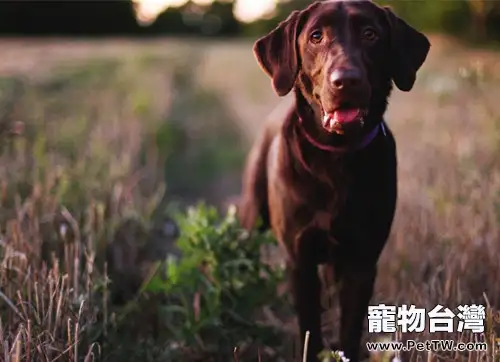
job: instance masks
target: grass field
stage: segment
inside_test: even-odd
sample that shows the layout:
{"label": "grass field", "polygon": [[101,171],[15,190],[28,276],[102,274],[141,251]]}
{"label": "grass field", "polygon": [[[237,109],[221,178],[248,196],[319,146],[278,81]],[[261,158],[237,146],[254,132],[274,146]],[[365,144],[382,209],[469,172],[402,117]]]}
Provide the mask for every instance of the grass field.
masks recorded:
{"label": "grass field", "polygon": [[[250,42],[158,39],[141,43],[127,40],[80,41],[44,40],[4,40],[0,41],[0,248],[2,263],[0,271],[0,357],[7,361],[100,360],[112,361],[211,360],[202,353],[224,348],[232,352],[233,346],[195,333],[186,345],[196,345],[196,356],[164,357],[173,344],[155,344],[161,334],[152,330],[159,316],[151,313],[155,298],[136,299],[124,308],[114,309],[105,304],[107,289],[99,284],[106,275],[103,262],[105,245],[113,240],[113,233],[120,221],[130,216],[151,224],[159,205],[192,204],[201,199],[218,206],[239,192],[239,178],[246,150],[268,115],[280,102],[253,57]],[[392,236],[380,262],[379,277],[373,303],[410,304],[431,309],[438,303],[450,308],[474,302],[488,306],[487,328],[485,334],[448,333],[395,336],[369,335],[367,339],[449,339],[465,341],[484,340],[489,344],[488,352],[458,353],[409,353],[409,361],[498,361],[494,343],[500,299],[499,213],[500,185],[500,55],[482,50],[470,50],[446,38],[434,36],[430,55],[411,94],[394,91],[386,118],[397,139],[399,163],[399,201]],[[325,317],[325,328],[334,339],[338,318],[335,307]],[[294,323],[286,312],[266,316],[283,329]],[[287,360],[281,349],[262,348],[263,360]],[[62,243],[66,245],[46,267],[41,261]],[[258,361],[256,351],[247,348],[250,357],[240,356],[240,361]],[[373,354],[370,361],[385,361],[387,357]],[[261,299],[272,304],[280,296],[275,295]],[[259,336],[261,345],[268,345],[268,337]],[[293,349],[286,341],[283,350]]]}

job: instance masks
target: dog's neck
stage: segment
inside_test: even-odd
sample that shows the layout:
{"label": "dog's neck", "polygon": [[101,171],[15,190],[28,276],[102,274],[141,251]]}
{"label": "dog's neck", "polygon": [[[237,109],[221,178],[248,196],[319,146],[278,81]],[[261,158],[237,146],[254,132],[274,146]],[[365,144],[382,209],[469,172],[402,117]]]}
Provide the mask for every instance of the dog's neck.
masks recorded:
{"label": "dog's neck", "polygon": [[311,145],[320,150],[335,153],[345,154],[362,149],[369,145],[375,138],[379,132],[385,133],[386,131],[383,116],[386,106],[386,102],[379,106],[375,105],[371,107],[365,119],[365,125],[359,131],[359,133],[350,136],[346,135],[331,134],[324,131],[321,126],[322,112],[320,107],[316,105],[304,95],[300,87],[296,87],[294,91],[296,105],[295,110],[298,121],[284,126],[294,128],[294,133],[301,134]]}
{"label": "dog's neck", "polygon": [[[330,135],[321,128],[321,120],[315,112],[313,108],[296,86],[295,93],[295,105],[290,111],[281,129],[283,144],[283,152],[281,152],[281,170],[290,185],[290,190],[298,190],[293,196],[300,199],[314,197],[321,188],[325,186],[330,190],[340,188],[345,175],[349,174],[348,159],[360,152],[351,152],[350,146],[342,135]],[[369,117],[377,117],[369,120],[371,127],[375,126],[379,127],[383,122],[382,113],[374,113]],[[309,185],[314,185],[311,195],[300,186],[304,178],[309,179]],[[332,150],[324,150],[314,144],[318,142],[336,149]],[[378,129],[371,141],[381,136],[386,129]],[[313,142],[305,136],[304,131],[312,138]],[[312,178],[317,181],[310,184]],[[372,129],[364,131],[369,133]],[[340,149],[347,152],[339,152]]]}

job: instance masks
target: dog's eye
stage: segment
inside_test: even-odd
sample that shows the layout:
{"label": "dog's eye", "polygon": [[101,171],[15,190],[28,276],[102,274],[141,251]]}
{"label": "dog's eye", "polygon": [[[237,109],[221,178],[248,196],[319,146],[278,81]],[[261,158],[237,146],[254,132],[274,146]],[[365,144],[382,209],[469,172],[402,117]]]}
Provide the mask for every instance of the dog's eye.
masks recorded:
{"label": "dog's eye", "polygon": [[377,34],[374,29],[370,28],[368,28],[363,31],[363,38],[368,41],[373,41],[377,38]]}
{"label": "dog's eye", "polygon": [[314,43],[318,43],[322,41],[323,36],[322,32],[318,30],[314,31],[310,34],[310,41]]}

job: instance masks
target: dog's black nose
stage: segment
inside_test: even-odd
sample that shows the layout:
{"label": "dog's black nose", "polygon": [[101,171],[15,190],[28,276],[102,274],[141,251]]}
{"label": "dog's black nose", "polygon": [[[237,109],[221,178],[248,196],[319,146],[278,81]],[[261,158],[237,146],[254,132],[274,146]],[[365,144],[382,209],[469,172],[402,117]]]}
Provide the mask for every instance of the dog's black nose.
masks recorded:
{"label": "dog's black nose", "polygon": [[344,90],[358,87],[361,83],[362,79],[361,80],[361,75],[359,71],[355,69],[336,69],[331,73],[330,79],[332,86],[337,90]]}

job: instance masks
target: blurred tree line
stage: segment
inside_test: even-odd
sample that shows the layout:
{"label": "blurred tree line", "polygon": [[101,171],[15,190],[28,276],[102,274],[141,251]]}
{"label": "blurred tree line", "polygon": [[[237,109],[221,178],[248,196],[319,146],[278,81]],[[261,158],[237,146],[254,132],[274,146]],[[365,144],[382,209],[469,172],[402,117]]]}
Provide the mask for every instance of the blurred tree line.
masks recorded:
{"label": "blurred tree line", "polygon": [[[294,9],[304,8],[312,0],[277,0],[278,6],[275,13],[249,24],[239,22],[233,14],[234,0],[216,0],[212,4],[202,6],[190,1],[179,7],[168,7],[151,25],[143,26],[136,21],[134,4],[131,0],[97,1],[71,0],[47,1],[39,0],[1,0],[0,5],[0,35],[25,35],[36,36],[57,35],[80,36],[109,36],[113,35],[140,36],[167,35],[218,36],[258,36],[272,29]],[[425,31],[443,32],[478,41],[493,40],[500,40],[500,1],[482,0],[418,0],[414,1],[394,0],[375,0],[379,3],[391,6],[413,25]]]}

